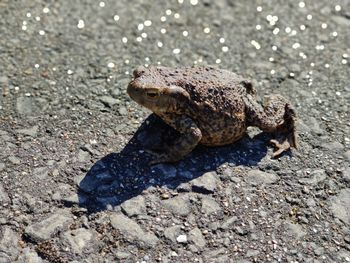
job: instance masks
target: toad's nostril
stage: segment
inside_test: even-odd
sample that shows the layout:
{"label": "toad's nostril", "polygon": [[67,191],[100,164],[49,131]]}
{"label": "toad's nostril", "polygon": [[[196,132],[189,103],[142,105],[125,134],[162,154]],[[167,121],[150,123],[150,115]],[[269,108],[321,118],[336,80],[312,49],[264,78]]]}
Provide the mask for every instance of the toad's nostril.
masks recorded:
{"label": "toad's nostril", "polygon": [[144,66],[140,66],[136,68],[133,72],[133,74],[134,78],[135,78],[139,77],[145,73],[146,69]]}

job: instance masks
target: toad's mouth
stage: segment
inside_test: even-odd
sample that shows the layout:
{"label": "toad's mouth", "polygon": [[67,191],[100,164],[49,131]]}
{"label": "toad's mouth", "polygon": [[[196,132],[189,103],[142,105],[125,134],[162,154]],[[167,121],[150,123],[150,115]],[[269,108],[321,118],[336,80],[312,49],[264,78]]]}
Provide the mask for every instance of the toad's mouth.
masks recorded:
{"label": "toad's mouth", "polygon": [[136,80],[132,80],[129,84],[127,88],[127,92],[130,98],[142,106],[149,108],[149,106],[145,97],[145,92],[143,86]]}

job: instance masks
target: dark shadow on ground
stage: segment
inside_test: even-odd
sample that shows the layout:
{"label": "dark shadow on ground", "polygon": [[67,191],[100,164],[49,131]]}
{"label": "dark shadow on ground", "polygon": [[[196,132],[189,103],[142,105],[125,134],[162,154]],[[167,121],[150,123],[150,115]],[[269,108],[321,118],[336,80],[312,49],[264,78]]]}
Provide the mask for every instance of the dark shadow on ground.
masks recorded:
{"label": "dark shadow on ground", "polygon": [[166,187],[174,189],[181,184],[202,175],[204,172],[214,170],[224,163],[235,165],[254,166],[266,155],[269,136],[263,133],[258,134],[252,138],[246,136],[234,144],[223,147],[210,148],[202,146],[198,146],[189,156],[179,163],[173,164],[160,164],[149,167],[148,162],[152,160],[152,156],[146,153],[143,149],[160,147],[164,141],[173,141],[179,134],[154,115],[150,115],[144,122],[121,152],[117,153],[111,153],[95,163],[87,173],[79,185],[79,206],[87,208],[90,213],[107,209],[120,204],[129,199],[138,195],[144,190],[152,186]]}

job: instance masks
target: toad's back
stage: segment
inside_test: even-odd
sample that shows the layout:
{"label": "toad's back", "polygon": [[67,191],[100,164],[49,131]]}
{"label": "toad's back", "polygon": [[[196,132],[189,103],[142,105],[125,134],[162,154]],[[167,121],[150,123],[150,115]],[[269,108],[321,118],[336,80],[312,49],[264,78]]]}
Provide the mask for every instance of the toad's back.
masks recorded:
{"label": "toad's back", "polygon": [[[165,82],[159,84],[169,86],[174,85],[179,86],[186,90],[190,96],[190,100],[186,104],[180,111],[194,120],[194,121],[200,129],[202,133],[201,143],[210,146],[224,145],[235,141],[242,137],[246,129],[245,114],[245,104],[243,99],[247,92],[252,93],[254,92],[249,82],[236,74],[231,72],[210,67],[169,69],[164,67],[158,67],[149,69],[155,75],[153,76]],[[170,115],[161,113],[160,115],[167,123],[171,124]]]}

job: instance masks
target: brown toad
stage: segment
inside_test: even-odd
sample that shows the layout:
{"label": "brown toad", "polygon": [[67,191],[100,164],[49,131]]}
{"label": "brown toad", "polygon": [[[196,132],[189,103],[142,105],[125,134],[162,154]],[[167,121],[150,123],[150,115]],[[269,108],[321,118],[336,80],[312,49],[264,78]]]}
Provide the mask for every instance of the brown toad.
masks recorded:
{"label": "brown toad", "polygon": [[291,147],[296,147],[296,129],[295,124],[296,118],[295,111],[288,100],[280,95],[270,95],[266,100],[263,106],[256,102],[255,95],[255,90],[249,81],[231,72],[211,67],[193,67],[173,68],[152,66],[148,68],[140,67],[133,72],[134,78],[129,84],[127,90],[129,96],[139,104],[149,109],[164,120],[168,124],[183,135],[172,146],[167,148],[165,152],[159,155],[151,164],[166,162],[176,162],[192,151],[198,143],[209,146],[219,146],[232,143],[240,139],[245,133],[248,126],[257,126],[263,131],[276,133],[284,136],[284,140],[281,144],[276,140],[270,140],[277,149],[272,156],[277,156]]}

